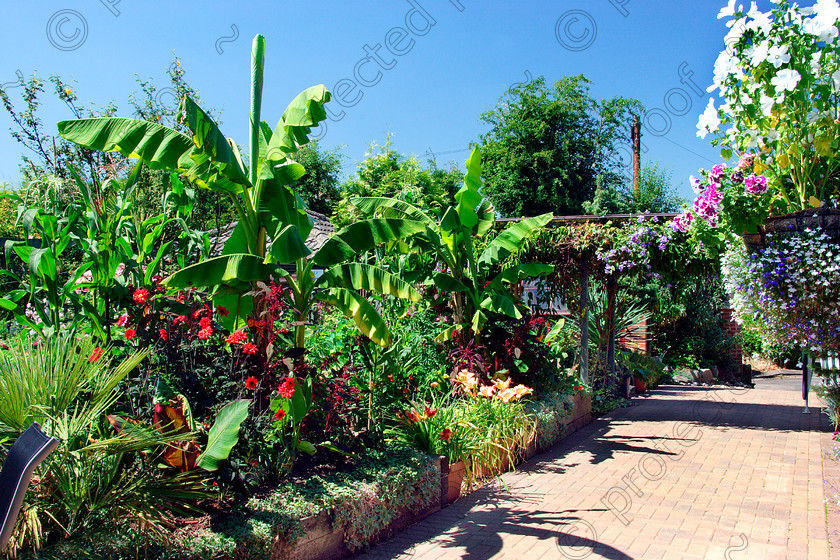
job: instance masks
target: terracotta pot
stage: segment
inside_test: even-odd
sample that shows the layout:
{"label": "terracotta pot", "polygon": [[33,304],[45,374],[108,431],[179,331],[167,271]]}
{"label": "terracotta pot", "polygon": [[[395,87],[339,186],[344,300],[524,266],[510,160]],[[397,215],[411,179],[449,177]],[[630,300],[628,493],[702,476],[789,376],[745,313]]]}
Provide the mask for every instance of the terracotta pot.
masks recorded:
{"label": "terracotta pot", "polygon": [[447,503],[452,503],[460,497],[462,485],[466,475],[466,467],[464,461],[459,461],[450,465],[447,482]]}
{"label": "terracotta pot", "polygon": [[641,394],[646,392],[646,385],[644,381],[642,379],[634,377],[633,379],[634,383],[635,391],[636,394]]}
{"label": "terracotta pot", "polygon": [[840,209],[836,208],[804,209],[790,214],[768,217],[763,226],[759,227],[755,234],[743,233],[742,237],[747,248],[751,251],[760,251],[767,247],[770,240],[767,236],[771,233],[775,239],[799,236],[806,228],[820,227],[835,244],[840,244]]}

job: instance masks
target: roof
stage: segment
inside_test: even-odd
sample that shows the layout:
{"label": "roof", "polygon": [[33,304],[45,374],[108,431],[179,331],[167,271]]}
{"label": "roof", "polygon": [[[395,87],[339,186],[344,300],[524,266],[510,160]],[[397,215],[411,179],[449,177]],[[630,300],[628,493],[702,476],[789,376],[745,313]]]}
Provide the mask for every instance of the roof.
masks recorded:
{"label": "roof", "polygon": [[[305,245],[313,252],[322,247],[333,233],[335,228],[326,216],[320,213],[307,209],[306,211],[313,220],[313,227],[305,241]],[[220,256],[224,246],[230,238],[235,228],[238,224],[238,220],[223,227],[207,231],[207,234],[210,239],[210,246],[209,257],[213,257]]]}

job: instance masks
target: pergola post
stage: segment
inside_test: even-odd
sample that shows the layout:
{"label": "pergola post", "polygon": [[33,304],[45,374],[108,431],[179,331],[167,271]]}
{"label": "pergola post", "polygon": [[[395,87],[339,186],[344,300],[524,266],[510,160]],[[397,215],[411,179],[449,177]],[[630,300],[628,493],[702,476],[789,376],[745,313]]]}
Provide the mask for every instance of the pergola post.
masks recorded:
{"label": "pergola post", "polygon": [[583,312],[580,330],[580,371],[581,381],[585,384],[589,384],[589,309],[588,290],[589,278],[588,259],[585,255],[582,259],[580,283],[581,288],[580,295],[580,308]]}
{"label": "pergola post", "polygon": [[607,362],[609,378],[612,379],[615,373],[615,320],[617,287],[617,281],[614,274],[610,274],[607,279],[607,330]]}

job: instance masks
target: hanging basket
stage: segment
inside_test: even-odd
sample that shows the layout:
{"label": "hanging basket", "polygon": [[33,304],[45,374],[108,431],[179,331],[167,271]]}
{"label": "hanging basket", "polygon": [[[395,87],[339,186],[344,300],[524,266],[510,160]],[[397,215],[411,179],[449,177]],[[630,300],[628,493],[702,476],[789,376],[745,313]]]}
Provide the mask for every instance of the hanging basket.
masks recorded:
{"label": "hanging basket", "polygon": [[742,238],[748,250],[752,252],[759,252],[766,248],[770,240],[768,236],[772,234],[772,238],[776,240],[798,236],[806,229],[812,229],[819,226],[834,244],[840,245],[840,209],[836,208],[804,209],[790,214],[768,217],[763,226],[759,227],[757,232],[752,234],[748,233],[742,234]]}

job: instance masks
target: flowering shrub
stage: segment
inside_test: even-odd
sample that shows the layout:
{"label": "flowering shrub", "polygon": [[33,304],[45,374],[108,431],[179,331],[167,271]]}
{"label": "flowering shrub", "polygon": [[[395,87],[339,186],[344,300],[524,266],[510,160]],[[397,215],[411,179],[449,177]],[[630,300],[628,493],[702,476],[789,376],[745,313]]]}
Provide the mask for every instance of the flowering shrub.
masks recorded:
{"label": "flowering shrub", "polygon": [[766,176],[754,173],[754,154],[743,154],[735,168],[727,168],[725,164],[717,164],[710,171],[700,170],[701,178],[690,176],[690,182],[693,190],[697,195],[692,207],[686,210],[671,222],[671,226],[675,231],[688,232],[698,240],[698,244],[707,248],[714,252],[733,241],[733,235],[739,235],[746,232],[754,233],[770,214],[771,197],[766,195],[768,188],[768,180]]}
{"label": "flowering shrub", "polygon": [[804,349],[821,354],[840,350],[840,311],[837,306],[840,296],[840,251],[819,228],[805,230],[800,236],[775,238],[770,234],[768,247],[761,252],[749,254],[742,245],[735,245],[724,255],[723,268],[727,289],[734,294],[732,302],[738,319],[749,318],[760,324],[767,344],[778,345],[793,342]]}
{"label": "flowering shrub", "polygon": [[[723,146],[722,155],[728,159],[732,153],[755,152],[755,174],[765,173],[771,195],[768,206],[773,216],[803,209],[838,196],[836,174],[840,160],[836,155],[840,143],[837,95],[840,90],[840,46],[838,42],[838,23],[840,8],[835,0],[819,0],[811,7],[802,7],[786,0],[776,1],[776,7],[766,13],[759,10],[754,1],[749,11],[744,12],[742,6],[735,8],[736,0],[730,0],[717,17],[727,17],[729,30],[724,40],[726,47],[720,54],[714,66],[714,81],[709,91],[719,90],[724,104],[716,109],[712,98],[698,122],[698,136],[705,138],[710,131],[715,137],[713,144]],[[745,186],[748,193],[766,188],[761,179]]]}

